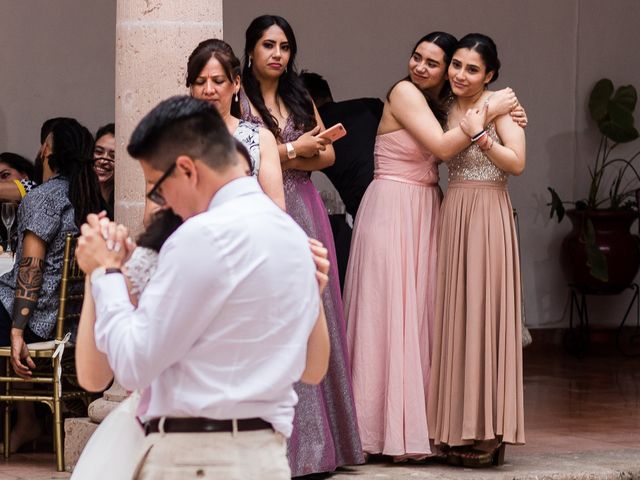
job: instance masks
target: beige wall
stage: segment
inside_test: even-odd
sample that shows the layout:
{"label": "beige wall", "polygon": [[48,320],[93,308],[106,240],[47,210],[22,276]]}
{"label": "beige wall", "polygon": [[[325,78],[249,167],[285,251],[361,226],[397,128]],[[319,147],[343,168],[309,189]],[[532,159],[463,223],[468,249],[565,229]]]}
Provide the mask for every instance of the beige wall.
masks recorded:
{"label": "beige wall", "polygon": [[[404,75],[410,49],[419,37],[433,30],[444,30],[459,36],[472,30],[492,35],[498,45],[503,66],[497,86],[512,85],[527,108],[531,124],[527,129],[528,165],[524,175],[511,181],[511,197],[520,214],[527,320],[532,326],[553,326],[567,323],[567,291],[558,264],[559,244],[569,228],[568,222],[558,225],[548,219],[546,186],[551,185],[567,198],[586,190],[584,163],[592,159],[597,138],[585,107],[591,86],[602,76],[609,76],[617,83],[632,83],[640,87],[640,55],[637,50],[637,27],[640,23],[640,3],[636,0],[616,0],[606,3],[599,0],[481,0],[473,3],[465,0],[343,0],[229,0],[224,3],[224,36],[241,56],[245,29],[253,17],[267,12],[286,16],[296,31],[300,51],[298,66],[322,73],[331,83],[336,99],[384,95],[391,84]],[[54,115],[74,115],[92,129],[114,118],[115,0],[76,1],[72,0],[0,0],[0,151],[11,150],[32,156],[37,146],[38,129],[43,120]],[[620,309],[619,298],[613,297],[596,302],[602,315],[591,318],[599,323],[616,322]]]}
{"label": "beige wall", "polygon": [[93,132],[100,126],[114,120],[115,62],[115,30],[116,0],[0,0],[0,151],[13,151],[33,160],[39,146],[39,132],[42,121],[55,116],[68,116],[76,118]]}

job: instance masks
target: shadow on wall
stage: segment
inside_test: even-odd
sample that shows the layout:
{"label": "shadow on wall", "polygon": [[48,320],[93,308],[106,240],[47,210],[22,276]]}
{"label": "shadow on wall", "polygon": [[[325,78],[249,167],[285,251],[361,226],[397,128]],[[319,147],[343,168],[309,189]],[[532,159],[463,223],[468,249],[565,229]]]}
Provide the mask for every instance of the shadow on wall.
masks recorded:
{"label": "shadow on wall", "polygon": [[[565,132],[550,137],[545,144],[546,156],[552,161],[539,163],[538,168],[543,166],[549,170],[539,175],[539,179],[545,179],[547,184],[540,183],[540,189],[534,193],[533,198],[535,205],[535,217],[532,222],[545,232],[547,240],[544,251],[544,256],[534,261],[536,302],[538,317],[536,326],[544,328],[551,328],[568,325],[568,305],[569,292],[562,269],[560,254],[562,241],[571,228],[567,219],[559,224],[555,218],[551,219],[549,215],[549,206],[550,196],[546,186],[550,186],[565,193],[566,198],[573,197],[573,176],[575,160],[575,132]],[[561,310],[557,307],[561,305],[565,306]],[[564,179],[564,184],[558,184]]]}
{"label": "shadow on wall", "polygon": [[8,139],[7,126],[6,121],[6,117],[1,107],[0,110],[0,151],[7,151]]}

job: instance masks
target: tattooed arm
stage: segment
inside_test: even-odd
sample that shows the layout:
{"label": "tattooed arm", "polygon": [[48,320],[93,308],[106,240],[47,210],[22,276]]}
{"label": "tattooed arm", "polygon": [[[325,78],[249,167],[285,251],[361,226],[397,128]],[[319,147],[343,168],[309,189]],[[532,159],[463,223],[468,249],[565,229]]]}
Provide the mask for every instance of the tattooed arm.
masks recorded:
{"label": "tattooed arm", "polygon": [[18,274],[16,284],[15,297],[12,317],[13,321],[13,326],[11,330],[11,341],[12,353],[11,362],[16,374],[24,378],[31,376],[31,371],[35,366],[24,340],[24,331],[36,307],[42,283],[44,266],[44,260],[46,252],[46,243],[30,231],[25,231],[22,256],[19,260]]}

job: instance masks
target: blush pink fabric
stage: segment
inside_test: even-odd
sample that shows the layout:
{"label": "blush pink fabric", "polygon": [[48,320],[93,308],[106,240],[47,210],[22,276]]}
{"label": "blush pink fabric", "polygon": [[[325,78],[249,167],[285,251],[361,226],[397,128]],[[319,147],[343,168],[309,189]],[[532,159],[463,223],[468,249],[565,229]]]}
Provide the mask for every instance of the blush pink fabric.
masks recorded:
{"label": "blush pink fabric", "polygon": [[442,190],[438,187],[438,160],[421,146],[405,129],[377,136],[375,151],[375,166],[374,179],[364,195],[355,223],[344,293],[347,324],[347,336],[352,368],[352,378],[359,428],[364,451],[373,454],[379,453],[396,456],[430,454],[426,404],[430,367],[431,342],[435,305],[436,242]]}

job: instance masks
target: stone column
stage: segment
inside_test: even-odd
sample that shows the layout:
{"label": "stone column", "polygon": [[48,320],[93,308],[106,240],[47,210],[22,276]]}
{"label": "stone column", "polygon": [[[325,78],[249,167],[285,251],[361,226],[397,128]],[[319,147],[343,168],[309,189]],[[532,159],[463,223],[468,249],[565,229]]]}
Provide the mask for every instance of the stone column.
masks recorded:
{"label": "stone column", "polygon": [[134,231],[140,231],[144,200],[144,186],[142,174],[137,162],[128,157],[126,147],[132,131],[141,118],[160,101],[174,95],[187,93],[185,83],[187,59],[192,50],[202,40],[215,37],[222,38],[222,0],[200,0],[178,1],[150,0],[117,0],[116,42],[116,156],[118,160],[115,177],[116,204],[115,208],[116,220],[127,225]]}
{"label": "stone column", "polygon": [[[141,118],[160,101],[174,95],[188,93],[185,84],[187,58],[192,50],[202,40],[215,37],[222,38],[223,0],[199,0],[177,1],[153,0],[117,0],[116,39],[116,73],[115,110],[116,136],[115,206],[116,221],[127,225],[134,234],[141,230],[145,187],[142,172],[137,162],[127,155],[126,146],[133,130]],[[72,469],[84,446],[100,421],[127,396],[123,388],[116,383],[101,397],[89,406],[90,420],[70,419],[65,422],[65,460],[67,469]]]}

